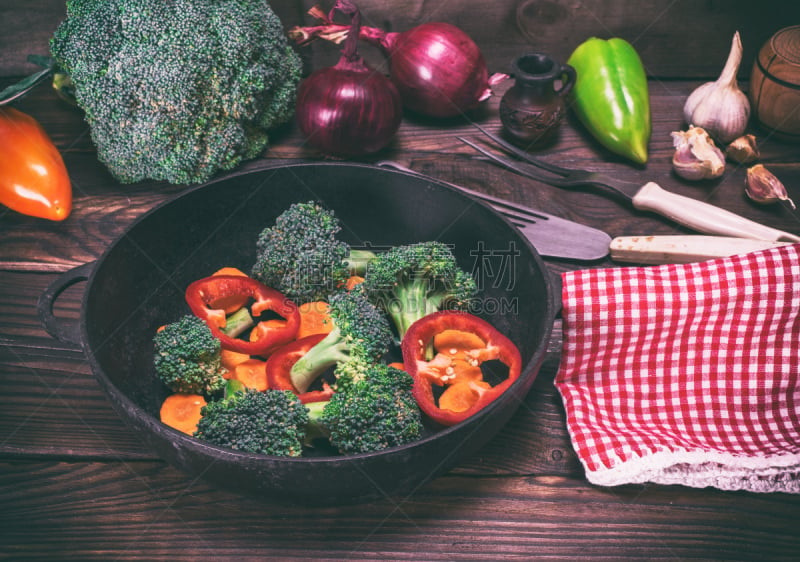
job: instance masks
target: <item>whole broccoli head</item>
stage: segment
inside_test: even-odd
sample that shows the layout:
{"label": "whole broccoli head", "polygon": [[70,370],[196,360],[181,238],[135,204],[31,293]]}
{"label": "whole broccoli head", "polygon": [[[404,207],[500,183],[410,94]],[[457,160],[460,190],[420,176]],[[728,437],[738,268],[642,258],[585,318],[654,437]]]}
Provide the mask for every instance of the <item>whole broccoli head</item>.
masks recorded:
{"label": "whole broccoli head", "polygon": [[328,368],[355,359],[371,363],[375,362],[388,351],[393,342],[393,337],[388,320],[380,310],[369,302],[360,291],[337,293],[329,299],[329,313],[333,326],[332,330],[293,365],[290,371],[290,376],[293,384],[298,391],[305,392],[313,382],[317,378]]}
{"label": "whole broccoli head", "polygon": [[339,221],[333,212],[324,208],[318,202],[310,201],[303,203],[295,203],[279,215],[272,226],[264,229],[258,236],[256,261],[251,272],[252,276],[267,285],[278,290],[299,304],[312,301],[325,300],[345,284],[349,276],[346,260],[350,250],[349,245],[337,238],[341,228]]}
{"label": "whole broccoli head", "polygon": [[181,184],[203,182],[220,170],[227,170],[261,153],[268,144],[267,130],[289,120],[293,114],[297,87],[301,77],[301,60],[286,40],[281,23],[265,0],[69,0],[66,17],[51,39],[51,51],[59,66],[69,74],[74,85],[76,101],[84,111],[100,159],[121,182],[155,179]]}
{"label": "whole broccoli head", "polygon": [[331,444],[344,454],[351,454],[375,451],[412,442],[419,439],[422,433],[422,416],[412,393],[413,379],[405,372],[382,363],[369,363],[357,360],[343,369],[348,378],[345,384],[337,385],[337,390],[322,410],[318,421],[327,430]]}
{"label": "whole broccoli head", "polygon": [[426,315],[441,309],[466,309],[477,292],[477,286],[474,279],[458,266],[456,259],[449,247],[441,242],[430,241],[420,243],[397,246],[378,256],[367,264],[364,282],[360,286],[371,302],[386,311],[392,320],[401,339],[411,324]]}
{"label": "whole broccoli head", "polygon": [[201,319],[192,315],[186,315],[179,320],[167,325],[154,336],[154,365],[157,376],[173,391],[183,393],[212,394],[222,389],[226,384],[223,376],[226,371],[221,365],[221,343],[212,333],[207,324]]}
{"label": "whole broccoli head", "polygon": [[294,457],[301,455],[307,427],[309,422],[308,411],[296,395],[289,391],[273,390],[260,391],[245,388],[236,381],[229,381],[224,399],[206,404],[201,411],[201,417],[194,436],[214,444],[245,452]]}

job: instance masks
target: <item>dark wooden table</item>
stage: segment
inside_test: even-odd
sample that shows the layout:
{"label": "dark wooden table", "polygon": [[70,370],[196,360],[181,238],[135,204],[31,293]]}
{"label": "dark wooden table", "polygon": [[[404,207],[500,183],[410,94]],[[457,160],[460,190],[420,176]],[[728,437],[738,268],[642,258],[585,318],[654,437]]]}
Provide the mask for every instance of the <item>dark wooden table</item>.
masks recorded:
{"label": "dark wooden table", "polygon": [[[82,116],[43,87],[16,106],[41,121],[63,154],[75,189],[74,211],[64,223],[51,223],[0,210],[0,529],[0,560],[123,560],[316,559],[447,560],[559,558],[727,559],[796,559],[800,550],[800,496],[633,484],[609,489],[588,484],[568,438],[561,401],[553,386],[560,350],[560,327],[557,323],[549,354],[531,393],[507,426],[476,455],[408,497],[393,497],[367,504],[332,507],[291,506],[239,496],[190,479],[155,456],[126,430],[97,384],[80,349],[53,340],[41,327],[36,310],[37,297],[61,272],[95,259],[143,212],[181,193],[182,187],[153,183],[120,186],[99,163]],[[568,192],[525,179],[469,157],[471,151],[455,138],[471,132],[469,122],[433,123],[407,118],[391,148],[374,158],[392,158],[418,171],[606,230],[611,236],[689,233],[656,216],[635,212],[620,203],[586,191]],[[670,172],[671,131],[680,130],[683,101],[697,82],[651,82],[654,132],[648,166],[637,168],[605,152],[572,120],[565,122],[556,143],[541,153],[566,165],[602,171],[636,181],[654,180],[669,190],[709,202],[787,231],[800,232],[800,224],[778,208],[755,206],[744,197],[744,168],[729,165],[723,180],[696,184],[684,183]],[[765,163],[783,180],[796,200],[800,200],[800,148],[778,142],[757,130]],[[292,126],[278,132],[265,160],[316,158]],[[83,286],[75,286],[58,300],[58,316],[77,320]],[[495,132],[499,129],[496,98],[470,118]],[[553,271],[618,265],[608,260],[586,263],[547,260]]]}

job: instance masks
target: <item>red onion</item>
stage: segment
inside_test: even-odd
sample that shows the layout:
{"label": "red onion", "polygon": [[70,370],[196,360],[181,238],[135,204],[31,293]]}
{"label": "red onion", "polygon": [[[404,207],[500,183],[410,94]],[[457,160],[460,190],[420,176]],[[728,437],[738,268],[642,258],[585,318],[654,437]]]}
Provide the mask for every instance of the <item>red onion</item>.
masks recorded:
{"label": "red onion", "polygon": [[296,105],[296,120],[301,131],[309,143],[322,152],[334,156],[356,156],[377,152],[389,143],[399,128],[402,118],[402,101],[396,88],[386,76],[368,67],[357,51],[360,22],[359,10],[347,0],[338,0],[335,8],[352,16],[350,32],[340,59],[335,66],[317,70],[303,81],[298,89]]}
{"label": "red onion", "polygon": [[[452,117],[474,108],[491,95],[491,86],[506,78],[502,73],[489,77],[485,61],[478,47],[466,33],[451,24],[440,22],[424,23],[405,32],[387,33],[377,28],[369,27],[360,27],[360,39],[379,47],[390,58],[391,78],[398,89],[406,107],[421,114],[436,117]],[[324,14],[321,10],[312,8],[309,13],[323,21],[323,25],[312,27],[294,27],[288,35],[301,45],[319,37],[339,43],[349,34],[346,26],[334,24],[331,17]]]}

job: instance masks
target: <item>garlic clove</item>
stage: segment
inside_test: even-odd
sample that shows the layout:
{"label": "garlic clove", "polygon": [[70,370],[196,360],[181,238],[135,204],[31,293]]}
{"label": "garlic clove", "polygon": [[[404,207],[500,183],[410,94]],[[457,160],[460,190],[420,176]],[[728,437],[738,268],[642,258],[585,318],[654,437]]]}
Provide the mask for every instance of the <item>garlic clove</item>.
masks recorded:
{"label": "garlic clove", "polygon": [[737,138],[728,145],[725,154],[728,159],[736,163],[744,164],[752,162],[758,159],[760,155],[757,145],[756,138],[753,134],[747,134]]}
{"label": "garlic clove", "polygon": [[738,30],[734,36],[730,52],[724,68],[720,76],[716,81],[703,84],[693,91],[684,103],[684,116],[686,123],[704,128],[711,136],[723,143],[728,143],[744,134],[750,114],[750,106],[748,98],[739,88],[737,82],[737,75],[742,59],[743,48]]}
{"label": "garlic clove", "polygon": [[673,168],[676,174],[685,179],[693,181],[720,177],[725,171],[725,160],[724,155],[704,129],[700,127],[689,126],[689,131],[671,132],[675,151],[672,161]]}
{"label": "garlic clove", "polygon": [[774,203],[780,201],[786,201],[794,210],[795,204],[789,197],[784,185],[774,174],[761,164],[756,164],[747,170],[745,191],[748,197],[755,202],[766,204]]}

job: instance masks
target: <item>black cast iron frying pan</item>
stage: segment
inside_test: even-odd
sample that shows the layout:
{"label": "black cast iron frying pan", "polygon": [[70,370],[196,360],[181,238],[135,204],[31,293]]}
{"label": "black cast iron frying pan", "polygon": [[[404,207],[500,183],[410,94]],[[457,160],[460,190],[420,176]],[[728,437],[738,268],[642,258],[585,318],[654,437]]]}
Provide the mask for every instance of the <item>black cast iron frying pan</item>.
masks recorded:
{"label": "black cast iron frying pan", "polygon": [[[142,216],[95,261],[64,273],[40,298],[38,313],[51,336],[81,345],[95,376],[124,422],[159,456],[194,477],[198,476],[215,486],[245,493],[317,504],[358,501],[385,496],[411,493],[425,482],[445,472],[489,441],[511,417],[529,390],[542,363],[557,307],[552,282],[538,253],[512,225],[488,207],[439,182],[406,173],[365,165],[338,163],[295,164],[229,176],[192,189]],[[188,312],[183,296],[186,285],[227,265],[248,271],[254,261],[256,235],[293,202],[317,200],[335,211],[343,226],[342,236],[353,246],[379,249],[398,244],[437,239],[451,245],[463,269],[473,272],[482,289],[482,306],[474,311],[515,341],[523,357],[523,376],[502,396],[473,418],[450,428],[434,428],[419,442],[366,455],[284,458],[242,453],[211,445],[164,426],[158,419],[159,406],[169,392],[155,377],[152,366],[152,338],[156,328]],[[66,325],[52,314],[54,301],[65,288],[86,280],[78,325]]]}

